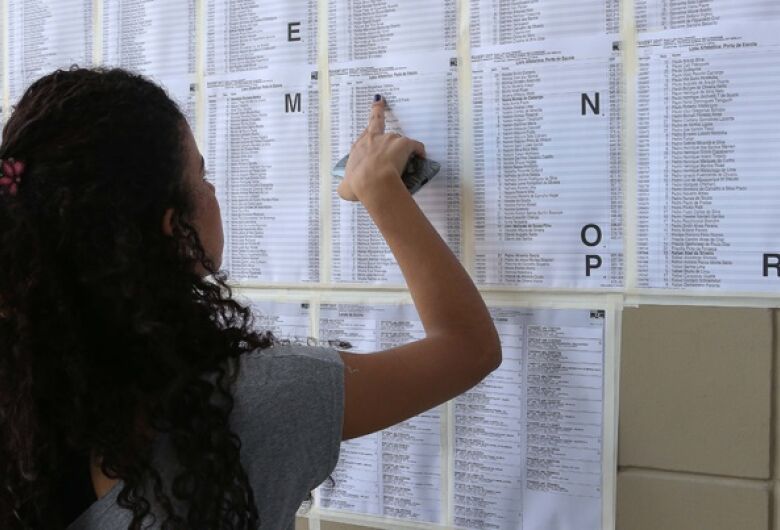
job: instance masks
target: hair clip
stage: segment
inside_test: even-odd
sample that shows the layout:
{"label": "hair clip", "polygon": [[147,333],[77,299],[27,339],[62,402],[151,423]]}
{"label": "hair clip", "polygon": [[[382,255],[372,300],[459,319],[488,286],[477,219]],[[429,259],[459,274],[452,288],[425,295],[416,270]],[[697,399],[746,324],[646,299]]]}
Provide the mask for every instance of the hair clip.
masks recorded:
{"label": "hair clip", "polygon": [[6,191],[12,196],[16,196],[18,189],[18,185],[20,184],[22,175],[25,169],[25,165],[23,161],[18,161],[13,158],[5,160],[0,159],[0,187],[4,193]]}

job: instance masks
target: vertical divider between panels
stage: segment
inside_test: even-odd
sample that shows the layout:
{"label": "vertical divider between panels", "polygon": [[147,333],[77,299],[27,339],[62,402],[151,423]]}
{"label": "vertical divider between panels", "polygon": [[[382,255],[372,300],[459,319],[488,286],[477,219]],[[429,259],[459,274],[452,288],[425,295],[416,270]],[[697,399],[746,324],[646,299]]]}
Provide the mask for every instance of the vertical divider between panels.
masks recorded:
{"label": "vertical divider between panels", "polygon": [[[320,519],[318,513],[316,512],[316,508],[312,508],[312,510],[308,516],[308,530],[320,530],[321,526]],[[318,496],[318,492],[315,492],[315,496]]]}
{"label": "vertical divider between panels", "polygon": [[[470,50],[470,0],[457,0],[456,9],[456,49],[458,69],[457,91],[459,114],[459,152],[460,222],[461,238],[460,255],[462,263],[467,272],[472,276],[474,268],[474,233],[473,229],[474,193],[473,124],[472,99],[472,74]],[[454,527],[454,508],[453,504],[454,482],[454,412],[455,404],[453,398],[444,405],[442,413],[442,483],[443,521],[449,527]]]}
{"label": "vertical divider between panels", "polygon": [[603,393],[602,440],[602,529],[607,530],[615,530],[617,465],[618,408],[619,380],[619,366],[621,339],[621,331],[623,300],[621,296],[610,297],[607,313],[608,316],[604,334],[605,342],[604,346]]}
{"label": "vertical divider between panels", "polygon": [[[319,341],[320,334],[319,331],[319,324],[321,297],[320,293],[313,293],[309,300],[310,306],[310,318],[309,329],[311,337]],[[320,497],[319,488],[313,492],[313,502],[307,515],[308,521],[308,526],[309,530],[320,530],[320,519],[319,515]]]}
{"label": "vertical divider between panels", "polygon": [[10,115],[9,107],[10,103],[9,67],[10,57],[8,52],[9,48],[8,21],[8,4],[7,0],[0,0],[0,99],[0,124],[4,124],[4,122]]}
{"label": "vertical divider between panels", "polygon": [[194,135],[202,152],[206,152],[205,138],[205,114],[206,110],[205,89],[205,69],[207,37],[206,28],[206,0],[195,0],[196,24],[196,39],[195,48],[196,54],[195,77],[196,92],[195,103],[195,128]]}
{"label": "vertical divider between panels", "polygon": [[320,240],[320,255],[319,259],[320,283],[329,284],[332,277],[332,200],[331,150],[331,138],[330,134],[331,122],[331,95],[329,75],[328,44],[328,11],[329,5],[327,0],[317,0],[317,6],[318,12],[317,51],[318,88],[319,102],[319,157],[320,179],[320,211],[319,218]]}
{"label": "vertical divider between panels", "polygon": [[637,236],[638,231],[637,192],[636,112],[636,83],[638,66],[637,57],[637,38],[634,13],[634,0],[620,0],[620,36],[622,56],[622,85],[621,90],[622,98],[620,107],[621,117],[621,163],[623,175],[623,241],[624,263],[624,292],[634,290],[638,285],[638,275]]}
{"label": "vertical divider between panels", "polygon": [[473,274],[474,264],[474,232],[473,228],[474,206],[474,172],[473,139],[472,80],[472,74],[470,50],[470,0],[457,0],[457,21],[458,27],[456,44],[458,64],[458,100],[460,117],[459,122],[460,153],[459,158],[460,165],[461,217],[461,259],[465,268],[469,274]]}
{"label": "vertical divider between panels", "polygon": [[[328,51],[328,14],[329,4],[328,0],[317,0],[317,30],[316,35],[318,95],[319,159],[320,195],[319,200],[319,271],[321,284],[329,283],[331,277],[332,257],[331,225],[332,199],[331,195],[332,179],[330,171],[330,100],[331,96],[329,74]],[[321,292],[312,293],[311,310],[311,332],[313,337],[319,341],[319,320],[321,301]],[[308,516],[308,530],[320,530],[321,526],[320,510],[321,502],[319,488],[313,493],[314,501]]]}
{"label": "vertical divider between panels", "polygon": [[92,32],[93,30],[92,41],[93,45],[92,56],[93,65],[101,65],[103,62],[103,33],[102,29],[103,11],[103,0],[92,0],[92,12],[93,16],[92,25]]}
{"label": "vertical divider between panels", "polygon": [[442,449],[441,468],[443,477],[441,481],[442,487],[441,495],[443,510],[442,510],[444,522],[448,527],[454,527],[454,510],[453,506],[454,474],[454,399],[445,403],[442,410]]}

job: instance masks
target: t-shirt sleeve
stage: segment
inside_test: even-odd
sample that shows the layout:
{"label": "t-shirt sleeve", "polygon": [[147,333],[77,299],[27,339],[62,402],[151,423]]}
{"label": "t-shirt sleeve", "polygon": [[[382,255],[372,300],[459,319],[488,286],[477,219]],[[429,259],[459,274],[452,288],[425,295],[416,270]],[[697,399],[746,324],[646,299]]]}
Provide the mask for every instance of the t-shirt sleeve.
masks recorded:
{"label": "t-shirt sleeve", "polygon": [[253,487],[260,514],[275,519],[281,514],[294,513],[311,490],[320,485],[334,470],[339,457],[344,409],[344,368],[339,352],[330,348],[289,345],[277,345],[269,349],[256,351],[242,357],[239,375],[236,383],[234,409],[231,419],[232,425],[242,442],[241,458]]}

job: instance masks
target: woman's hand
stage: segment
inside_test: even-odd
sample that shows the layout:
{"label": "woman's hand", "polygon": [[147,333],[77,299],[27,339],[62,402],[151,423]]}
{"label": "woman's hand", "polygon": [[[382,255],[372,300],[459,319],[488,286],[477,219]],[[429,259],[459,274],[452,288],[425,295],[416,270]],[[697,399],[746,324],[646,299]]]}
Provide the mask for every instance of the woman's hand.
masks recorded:
{"label": "woman's hand", "polygon": [[385,134],[385,102],[382,97],[372,105],[368,126],[353,145],[349,156],[344,178],[338,187],[338,193],[341,198],[350,201],[362,201],[366,194],[376,192],[380,193],[383,188],[401,183],[401,175],[411,155],[415,154],[425,158],[424,144],[395,133]]}

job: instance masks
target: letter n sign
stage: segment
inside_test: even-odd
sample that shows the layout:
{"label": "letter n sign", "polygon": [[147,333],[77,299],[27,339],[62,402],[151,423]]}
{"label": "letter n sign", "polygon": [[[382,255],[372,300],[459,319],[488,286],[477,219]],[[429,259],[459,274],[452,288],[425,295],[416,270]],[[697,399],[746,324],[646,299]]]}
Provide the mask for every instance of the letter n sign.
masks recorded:
{"label": "letter n sign", "polygon": [[586,115],[588,107],[590,108],[594,115],[600,115],[600,92],[595,92],[593,99],[586,93],[581,93],[581,115],[584,116]]}

